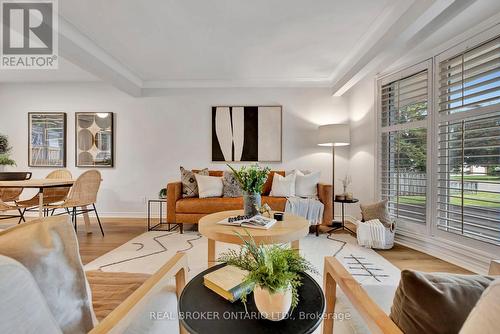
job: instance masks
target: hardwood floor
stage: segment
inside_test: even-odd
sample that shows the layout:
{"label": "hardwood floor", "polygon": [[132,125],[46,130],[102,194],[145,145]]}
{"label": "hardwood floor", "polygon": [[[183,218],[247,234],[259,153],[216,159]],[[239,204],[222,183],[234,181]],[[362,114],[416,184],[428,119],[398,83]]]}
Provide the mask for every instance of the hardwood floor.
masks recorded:
{"label": "hardwood floor", "polygon": [[[92,234],[87,234],[84,230],[83,220],[79,218],[79,231],[77,232],[83,264],[87,263],[146,231],[146,219],[128,218],[102,218],[105,235],[103,238],[95,220],[91,218]],[[400,245],[396,245],[392,250],[376,251],[383,257],[400,269],[411,269],[428,272],[439,272],[462,273],[467,274],[472,272],[465,269],[421,252]],[[352,224],[351,228],[355,228]]]}

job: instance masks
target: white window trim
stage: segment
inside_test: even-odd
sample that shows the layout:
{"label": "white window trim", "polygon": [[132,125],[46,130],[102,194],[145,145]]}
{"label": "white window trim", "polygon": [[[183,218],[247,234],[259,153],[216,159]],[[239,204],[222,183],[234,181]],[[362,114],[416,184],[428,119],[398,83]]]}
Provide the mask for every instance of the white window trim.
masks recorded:
{"label": "white window trim", "polygon": [[[438,149],[438,126],[433,126],[440,122],[450,120],[450,121],[470,115],[479,116],[488,114],[498,109],[498,105],[484,107],[480,109],[462,112],[461,115],[453,114],[441,116],[434,112],[438,106],[437,91],[434,87],[438,73],[437,69],[440,61],[454,56],[470,48],[474,47],[500,35],[500,23],[492,27],[475,35],[448,49],[436,54],[431,58],[410,66],[375,77],[375,132],[377,137],[375,141],[375,164],[374,168],[375,190],[375,198],[381,199],[380,168],[381,142],[382,132],[404,129],[404,124],[387,127],[383,131],[380,122],[381,112],[380,87],[385,84],[428,68],[430,81],[428,85],[429,89],[428,115],[426,120],[417,122],[424,122],[428,131],[427,150],[427,197],[428,201],[427,210],[427,221],[424,228],[416,228],[406,224],[397,227],[407,239],[409,235],[415,235],[417,239],[432,237],[437,242],[443,244],[449,243],[448,249],[456,248],[455,253],[459,250],[467,250],[467,254],[472,254],[473,250],[477,251],[477,257],[484,260],[490,254],[499,254],[500,246],[490,244],[459,235],[442,231],[437,228],[437,177],[438,167],[437,163]],[[460,263],[459,254],[454,261],[448,257],[451,262]],[[427,246],[420,246],[416,247],[424,250]]]}
{"label": "white window trim", "polygon": [[[430,223],[431,227],[431,235],[439,238],[446,239],[464,246],[494,254],[499,252],[500,246],[488,243],[461,235],[440,230],[437,223],[437,208],[438,194],[437,187],[438,167],[437,163],[438,149],[438,124],[449,121],[453,121],[472,117],[476,118],[490,114],[498,111],[500,105],[496,104],[466,111],[445,115],[440,115],[439,112],[434,113],[432,122],[437,126],[432,126],[433,130],[433,149],[432,156],[437,158],[431,165],[432,173],[434,178],[430,200],[433,206],[432,211],[433,215],[433,219]],[[434,57],[434,71],[433,82],[438,82],[439,78],[439,63],[445,60],[455,56],[490,40],[500,35],[500,27],[496,27],[474,37],[439,54]],[[439,110],[438,101],[438,89],[435,89],[433,93],[435,110]]]}
{"label": "white window trim", "polygon": [[[376,157],[375,162],[376,198],[381,199],[381,163],[380,159],[382,146],[381,141],[383,133],[414,128],[427,128],[427,153],[426,162],[428,167],[430,162],[430,131],[431,125],[430,121],[434,106],[433,99],[433,82],[432,59],[427,60],[401,70],[376,78],[376,92],[375,96],[376,102],[376,132],[377,138],[375,146]],[[425,120],[415,121],[407,123],[393,125],[382,127],[380,122],[382,111],[382,105],[380,97],[381,86],[415,74],[424,70],[428,70],[428,78],[427,89],[428,99],[427,116]],[[429,203],[426,206],[426,220],[425,224],[419,224],[402,221],[398,221],[397,228],[421,234],[430,234],[431,229],[429,222],[429,218],[431,213],[429,209]],[[430,171],[427,166],[426,174],[427,178],[426,183],[426,196],[428,200],[431,189]]]}

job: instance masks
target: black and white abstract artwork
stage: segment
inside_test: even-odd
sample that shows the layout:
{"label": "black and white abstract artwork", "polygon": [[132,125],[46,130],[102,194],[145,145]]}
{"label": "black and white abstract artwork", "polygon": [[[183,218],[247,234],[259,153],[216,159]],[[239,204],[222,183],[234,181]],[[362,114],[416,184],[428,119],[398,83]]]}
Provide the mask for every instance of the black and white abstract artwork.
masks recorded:
{"label": "black and white abstract artwork", "polygon": [[217,106],[212,108],[212,161],[241,162],[280,162],[282,158],[282,106]]}

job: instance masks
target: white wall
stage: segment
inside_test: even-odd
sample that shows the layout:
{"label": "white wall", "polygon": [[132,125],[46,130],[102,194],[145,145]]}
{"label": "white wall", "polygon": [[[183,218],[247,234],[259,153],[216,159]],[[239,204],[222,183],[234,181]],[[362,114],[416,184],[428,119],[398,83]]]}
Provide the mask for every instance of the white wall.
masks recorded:
{"label": "white wall", "polygon": [[[374,202],[377,198],[375,191],[375,181],[376,145],[375,92],[375,82],[372,76],[361,81],[346,94],[347,101],[350,112],[351,135],[350,156],[349,171],[353,181],[351,186],[351,190],[356,198],[360,199],[360,203],[367,203]],[[358,205],[349,205],[348,213],[353,216],[359,218],[361,217],[360,210]]]}
{"label": "white wall", "polygon": [[[269,164],[274,169],[291,169],[295,168],[321,170],[323,182],[331,182],[331,154],[329,148],[315,146],[316,128],[319,124],[349,122],[346,98],[332,97],[330,89],[316,88],[250,89],[246,88],[228,89],[183,89],[160,91],[147,97],[139,98],[131,97],[107,85],[99,83],[67,83],[63,84],[0,84],[0,132],[8,135],[13,148],[13,157],[18,166],[9,170],[31,170],[35,177],[44,177],[50,170],[43,168],[28,168],[27,163],[28,136],[27,113],[31,111],[60,111],[68,113],[68,137],[67,166],[76,177],[86,169],[75,168],[74,153],[74,112],[114,112],[116,128],[115,141],[115,169],[100,169],[104,180],[99,196],[98,207],[104,216],[144,216],[145,209],[144,197],[155,197],[159,190],[169,181],[179,179],[179,167],[223,169],[225,165],[211,163],[211,105],[283,105],[283,163]],[[344,176],[348,167],[349,148],[338,148],[336,157],[336,179]]]}

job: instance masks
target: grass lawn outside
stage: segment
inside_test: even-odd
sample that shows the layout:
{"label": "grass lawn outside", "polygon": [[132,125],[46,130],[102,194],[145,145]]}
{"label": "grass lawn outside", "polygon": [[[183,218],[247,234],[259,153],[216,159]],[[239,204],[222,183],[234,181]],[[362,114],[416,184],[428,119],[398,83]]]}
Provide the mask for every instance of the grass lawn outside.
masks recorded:
{"label": "grass lawn outside", "polygon": [[[500,181],[500,176],[484,175],[464,175],[464,180],[471,181],[479,181],[477,182],[486,181]],[[454,175],[450,177],[453,180],[457,180],[457,181],[461,180],[461,176],[459,175]]]}
{"label": "grass lawn outside", "polygon": [[[475,194],[465,194],[464,199],[464,205],[467,206],[483,207],[500,208],[500,194],[491,193],[485,192],[478,192]],[[425,196],[421,195],[415,196],[400,196],[399,203],[404,204],[416,205],[420,205],[425,206],[426,200]],[[450,198],[450,204],[459,206],[462,205],[461,199],[453,197],[454,198]],[[452,192],[451,195],[454,196],[460,196],[460,192]],[[493,201],[498,203],[486,202],[486,201]]]}

